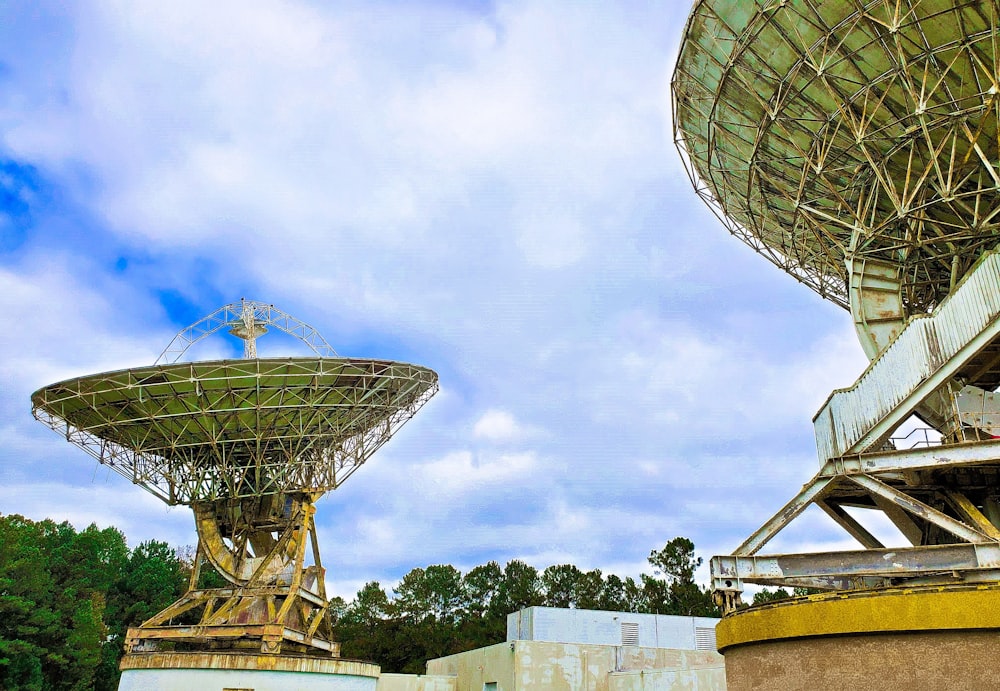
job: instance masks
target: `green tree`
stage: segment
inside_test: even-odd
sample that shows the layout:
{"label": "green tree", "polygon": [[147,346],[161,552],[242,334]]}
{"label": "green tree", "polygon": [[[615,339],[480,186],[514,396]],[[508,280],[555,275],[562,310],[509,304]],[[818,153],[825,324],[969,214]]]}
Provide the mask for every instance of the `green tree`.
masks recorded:
{"label": "green tree", "polygon": [[506,614],[500,614],[497,599],[504,572],[496,561],[491,561],[485,564],[475,567],[463,576],[462,583],[463,601],[459,623],[462,649],[466,650],[486,646],[503,640],[506,632]]}
{"label": "green tree", "polygon": [[718,610],[712,601],[709,591],[698,586],[694,580],[694,572],[702,563],[702,559],[696,556],[693,542],[686,537],[677,537],[667,542],[662,550],[653,550],[649,556],[649,563],[663,574],[664,580],[643,577],[645,591],[648,599],[647,606],[663,613],[691,616],[718,616]]}
{"label": "green tree", "polygon": [[764,587],[760,592],[755,593],[752,600],[752,604],[755,605],[787,599],[791,596],[788,591],[783,588],[779,588],[773,591]]}
{"label": "green tree", "polygon": [[503,617],[510,613],[526,607],[541,605],[544,601],[541,589],[541,582],[537,569],[520,560],[511,560],[505,567],[497,591],[492,603],[492,614]]}
{"label": "green tree", "polygon": [[405,575],[395,590],[396,595],[395,604],[400,614],[414,621],[421,621],[429,617],[439,621],[454,622],[463,599],[462,584],[462,574],[452,565],[433,565],[426,568],[415,568]]}
{"label": "green tree", "polygon": [[550,566],[543,570],[540,578],[544,597],[544,605],[552,607],[568,608],[577,606],[578,588],[579,582],[583,574],[578,567],[570,564],[563,564]]}
{"label": "green tree", "polygon": [[603,596],[605,587],[605,581],[602,573],[598,568],[587,572],[582,572],[576,584],[575,599],[575,606],[582,609],[601,609]]}
{"label": "green tree", "polygon": [[174,550],[165,542],[150,540],[140,544],[133,550],[122,578],[117,581],[113,589],[116,615],[120,617],[122,627],[137,626],[177,600],[186,591],[187,581],[184,566]]}
{"label": "green tree", "polygon": [[693,582],[695,570],[702,564],[702,559],[695,556],[694,545],[692,541],[683,537],[677,537],[667,542],[662,550],[652,550],[647,561],[655,568],[660,569],[669,582]]}
{"label": "green tree", "polygon": [[104,609],[104,595],[96,591],[91,597],[80,602],[72,618],[72,625],[67,637],[67,658],[71,660],[79,676],[71,688],[81,691],[94,688],[95,676],[102,656],[101,649],[106,630],[101,617]]}
{"label": "green tree", "polygon": [[491,561],[486,564],[478,566],[469,571],[462,579],[463,603],[463,610],[466,617],[482,617],[490,608],[499,591],[499,585],[503,577],[503,573],[497,561]]}

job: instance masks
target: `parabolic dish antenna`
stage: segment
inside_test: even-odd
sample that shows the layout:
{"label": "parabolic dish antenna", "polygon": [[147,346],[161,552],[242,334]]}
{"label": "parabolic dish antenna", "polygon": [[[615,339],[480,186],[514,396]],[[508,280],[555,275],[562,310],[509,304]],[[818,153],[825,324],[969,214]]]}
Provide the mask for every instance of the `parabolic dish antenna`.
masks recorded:
{"label": "parabolic dish antenna", "polygon": [[[1000,393],[1000,230],[1000,3],[994,0],[697,0],[688,21],[672,83],[676,142],[695,188],[734,235],[824,297],[850,310],[863,348],[872,362],[852,387],[835,391],[813,419],[821,470],[796,496],[729,556],[712,559],[713,587],[726,609],[737,605],[742,582],[830,589],[879,588],[901,583],[1000,582]],[[809,505],[817,505],[865,549],[855,552],[762,556],[758,550]],[[859,518],[880,511],[910,546],[890,550]],[[923,437],[893,437],[914,415],[928,425]]]}
{"label": "parabolic dish antenna", "polygon": [[675,133],[696,188],[733,234],[829,300],[848,307],[848,260],[873,259],[896,266],[905,304],[911,313],[926,312],[941,302],[982,253],[1000,241],[1000,172],[997,167],[1000,80],[998,76],[997,3],[978,0],[754,0],[699,0],[690,14],[673,81]]}
{"label": "parabolic dish antenna", "polygon": [[[155,365],[75,378],[41,388],[31,396],[34,416],[120,474],[169,503],[193,506],[199,537],[198,557],[189,592],[178,602],[129,633],[128,650],[137,651],[165,643],[218,648],[220,640],[237,647],[255,643],[265,652],[279,652],[283,643],[295,650],[317,649],[336,654],[339,646],[331,641],[323,574],[312,516],[316,499],[339,486],[438,390],[438,375],[425,367],[390,361],[339,357],[314,329],[267,304],[245,300],[225,306],[179,333]],[[224,328],[244,341],[244,359],[177,362],[191,344]],[[255,340],[271,326],[305,341],[316,355],[311,357],[257,358]],[[199,590],[196,579],[204,556],[235,588]],[[306,550],[311,543],[314,564],[306,567]]]}

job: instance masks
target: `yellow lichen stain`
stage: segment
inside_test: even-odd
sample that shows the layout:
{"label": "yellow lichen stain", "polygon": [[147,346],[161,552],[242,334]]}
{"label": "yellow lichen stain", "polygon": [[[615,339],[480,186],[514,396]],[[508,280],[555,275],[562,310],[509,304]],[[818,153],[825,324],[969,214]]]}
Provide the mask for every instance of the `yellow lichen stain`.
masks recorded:
{"label": "yellow lichen stain", "polygon": [[862,633],[976,629],[1000,629],[1000,585],[975,585],[971,586],[946,586],[912,587],[887,590],[815,595],[739,611],[724,618],[716,628],[718,648],[721,653],[727,648],[748,643],[794,638]]}

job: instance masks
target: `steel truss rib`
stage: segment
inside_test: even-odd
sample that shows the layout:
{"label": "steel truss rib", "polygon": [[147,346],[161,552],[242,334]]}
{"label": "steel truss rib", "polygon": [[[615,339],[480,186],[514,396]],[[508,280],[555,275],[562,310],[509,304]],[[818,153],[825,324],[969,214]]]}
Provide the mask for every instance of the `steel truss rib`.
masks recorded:
{"label": "steel truss rib", "polygon": [[845,254],[894,260],[903,265],[905,303],[913,313],[929,310],[943,298],[980,253],[1000,240],[1000,207],[997,136],[1000,84],[997,0],[955,0],[951,2],[859,0],[744,2],[737,0],[699,0],[691,13],[672,83],[675,138],[697,193],[715,210],[731,233],[826,298],[847,308]]}
{"label": "steel truss rib", "polygon": [[892,549],[886,548],[839,552],[753,556],[717,556],[710,559],[714,590],[730,591],[743,581],[769,585],[798,585],[828,589],[851,589],[859,587],[885,587],[902,580],[920,579],[925,584],[937,578],[943,583],[974,579],[972,572],[979,572],[979,578],[996,576],[1000,571],[1000,544],[993,540],[977,543],[940,545]]}

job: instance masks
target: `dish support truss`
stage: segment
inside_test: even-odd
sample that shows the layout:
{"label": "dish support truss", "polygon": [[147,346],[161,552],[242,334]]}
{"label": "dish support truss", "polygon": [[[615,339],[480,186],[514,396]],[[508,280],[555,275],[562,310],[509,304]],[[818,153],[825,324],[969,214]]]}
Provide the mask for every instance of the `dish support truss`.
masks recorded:
{"label": "dish support truss", "polygon": [[[332,626],[314,520],[314,495],[304,494],[290,495],[267,495],[254,502],[233,499],[194,504],[199,543],[187,592],[179,600],[138,627],[129,628],[124,645],[127,653],[155,651],[165,642],[174,647],[203,649],[205,644],[270,654],[293,652],[339,656],[340,644],[332,640]],[[232,586],[207,589],[198,587],[202,563],[207,560]],[[311,548],[314,563],[306,566],[307,548]]]}
{"label": "dish support truss", "polygon": [[[713,557],[710,563],[715,601],[727,612],[739,606],[744,583],[837,590],[881,588],[903,584],[951,584],[959,582],[1000,581],[1000,395],[992,393],[1000,384],[1000,249],[985,254],[956,288],[931,314],[904,320],[899,281],[891,264],[874,262],[849,264],[849,289],[857,330],[873,361],[851,388],[834,391],[813,420],[821,469],[786,505],[728,556]],[[761,555],[761,548],[810,505],[817,505],[864,548],[845,552]],[[847,510],[853,508],[881,511],[912,545],[905,548],[887,548]],[[891,435],[914,414],[937,432],[911,448]]]}

